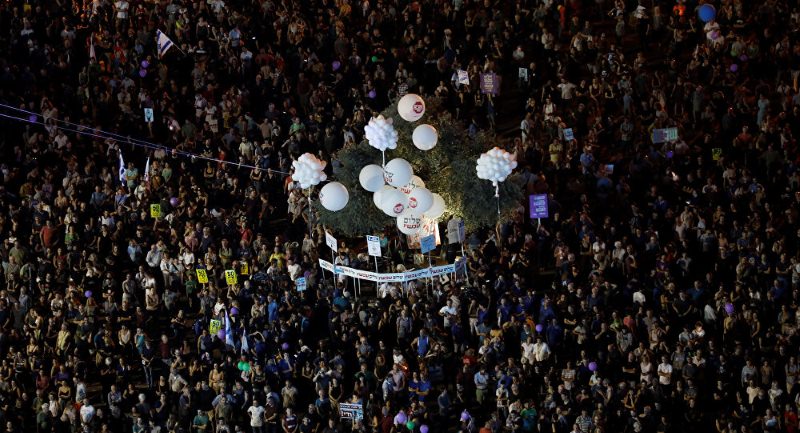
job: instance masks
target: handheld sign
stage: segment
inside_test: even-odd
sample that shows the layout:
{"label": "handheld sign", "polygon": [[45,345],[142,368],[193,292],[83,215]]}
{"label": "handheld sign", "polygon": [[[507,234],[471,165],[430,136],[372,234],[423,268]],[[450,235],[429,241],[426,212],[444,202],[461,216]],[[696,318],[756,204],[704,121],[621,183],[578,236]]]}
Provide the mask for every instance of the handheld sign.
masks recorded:
{"label": "handheld sign", "polygon": [[209,280],[208,279],[207,273],[205,269],[198,268],[196,271],[197,278],[199,283],[203,284],[207,284]]}
{"label": "handheld sign", "polygon": [[380,238],[377,236],[366,235],[366,240],[367,238],[368,254],[371,256],[379,257],[382,255],[381,252]]}
{"label": "handheld sign", "polygon": [[237,284],[238,280],[237,275],[235,270],[225,270],[225,277],[227,285],[231,286]]}
{"label": "handheld sign", "polygon": [[712,160],[715,161],[719,161],[722,155],[722,148],[713,148],[712,151]]}
{"label": "handheld sign", "polygon": [[424,254],[429,252],[436,248],[436,241],[434,235],[429,235],[420,239],[420,244],[421,252]]}
{"label": "handheld sign", "polygon": [[212,319],[210,320],[209,329],[209,333],[212,335],[216,335],[218,331],[222,328],[222,323],[220,320]]}
{"label": "handheld sign", "polygon": [[146,123],[153,123],[154,119],[154,113],[152,108],[144,108],[144,119]]}
{"label": "handheld sign", "polygon": [[159,218],[162,216],[162,212],[160,204],[151,204],[150,207],[150,213],[152,218]]}
{"label": "handheld sign", "polygon": [[296,288],[298,292],[301,292],[306,290],[306,279],[305,277],[301,277],[296,279]]}
{"label": "handheld sign", "polygon": [[328,232],[326,232],[326,243],[329,248],[334,252],[338,252],[338,246],[336,238]]}
{"label": "handheld sign", "polygon": [[240,274],[243,275],[249,275],[249,265],[246,261],[242,261],[240,267]]}
{"label": "handheld sign", "polygon": [[566,141],[570,141],[574,140],[574,132],[572,128],[565,128],[563,131],[564,137]]}
{"label": "handheld sign", "polygon": [[530,212],[530,216],[533,220],[533,218],[548,218],[549,216],[548,202],[546,194],[534,194],[529,196]]}

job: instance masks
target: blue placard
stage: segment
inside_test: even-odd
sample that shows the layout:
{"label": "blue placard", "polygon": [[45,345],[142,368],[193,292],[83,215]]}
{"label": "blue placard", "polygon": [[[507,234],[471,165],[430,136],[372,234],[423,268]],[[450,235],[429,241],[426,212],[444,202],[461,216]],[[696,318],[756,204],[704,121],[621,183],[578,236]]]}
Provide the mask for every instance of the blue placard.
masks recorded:
{"label": "blue placard", "polygon": [[430,235],[420,239],[420,243],[421,251],[424,254],[430,252],[436,248],[436,241],[434,235]]}
{"label": "blue placard", "polygon": [[572,128],[565,128],[563,131],[564,137],[566,141],[570,141],[574,140],[574,133]]}
{"label": "blue placard", "polygon": [[296,279],[296,287],[297,291],[301,292],[306,290],[306,279],[305,277],[301,277]]}
{"label": "blue placard", "polygon": [[547,194],[535,194],[529,196],[530,212],[530,218],[549,218],[548,199]]}

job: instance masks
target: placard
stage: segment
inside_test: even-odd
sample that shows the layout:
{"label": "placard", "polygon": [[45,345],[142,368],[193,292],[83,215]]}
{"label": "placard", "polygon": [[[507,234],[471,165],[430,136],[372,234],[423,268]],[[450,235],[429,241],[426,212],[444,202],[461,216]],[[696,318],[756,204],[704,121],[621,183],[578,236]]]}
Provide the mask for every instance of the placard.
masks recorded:
{"label": "placard", "polygon": [[469,85],[470,83],[469,77],[467,71],[463,70],[457,70],[457,82],[458,84]]}
{"label": "placard", "polygon": [[296,290],[300,292],[305,291],[307,286],[306,285],[306,278],[304,277],[300,277],[295,280],[296,285]]}
{"label": "placard", "polygon": [[338,244],[336,238],[328,232],[325,233],[327,247],[328,246],[333,252],[338,252]]}
{"label": "placard", "polygon": [[565,128],[563,131],[564,137],[566,141],[570,141],[574,140],[574,132],[572,128]]}
{"label": "placard", "polygon": [[237,275],[235,270],[225,270],[225,277],[227,285],[231,286],[237,284],[238,280]]}
{"label": "placard", "polygon": [[434,235],[429,235],[420,239],[420,248],[422,253],[424,254],[429,252],[436,248],[436,240]]}
{"label": "placard", "polygon": [[678,140],[678,129],[674,127],[672,128],[654,129],[652,133],[652,140],[655,144]]}
{"label": "placard", "polygon": [[463,243],[465,240],[465,228],[464,221],[459,218],[453,218],[448,222],[447,229],[447,236],[449,244],[454,244]]}
{"label": "placard", "polygon": [[549,218],[548,199],[547,194],[534,194],[529,196],[530,214],[530,218]]}
{"label": "placard", "polygon": [[220,320],[212,319],[211,318],[209,325],[209,333],[212,335],[216,335],[218,332],[222,327],[222,323]]}
{"label": "placard", "polygon": [[722,152],[722,148],[713,148],[712,151],[712,160],[715,161],[719,161],[722,156],[723,150]]}
{"label": "placard", "polygon": [[144,121],[147,123],[153,123],[154,119],[154,113],[152,108],[144,108]]}
{"label": "placard", "polygon": [[441,244],[439,229],[437,220],[426,218],[423,216],[420,229],[414,234],[406,236],[408,247],[410,249],[420,249],[420,238],[433,234],[435,236],[437,245]]}
{"label": "placard", "polygon": [[248,262],[244,261],[240,263],[240,275],[249,275],[249,266]]}
{"label": "placard", "polygon": [[480,87],[482,93],[487,94],[497,95],[500,89],[500,85],[499,78],[495,72],[480,74]]}
{"label": "placard", "polygon": [[203,284],[207,284],[208,282],[208,278],[207,273],[205,269],[198,268],[196,271],[197,278],[199,283]]}
{"label": "placard", "polygon": [[381,252],[380,237],[376,236],[367,235],[366,237],[368,249],[368,254],[371,256],[379,257],[382,255]]}
{"label": "placard", "polygon": [[518,78],[522,79],[524,81],[528,81],[528,72],[527,68],[521,67],[519,68],[518,69]]}
{"label": "placard", "polygon": [[162,212],[160,204],[151,204],[150,207],[150,214],[152,218],[159,218],[162,216]]}
{"label": "placard", "polygon": [[358,421],[363,419],[363,405],[359,403],[339,403],[339,407],[340,417],[355,420],[353,421]]}

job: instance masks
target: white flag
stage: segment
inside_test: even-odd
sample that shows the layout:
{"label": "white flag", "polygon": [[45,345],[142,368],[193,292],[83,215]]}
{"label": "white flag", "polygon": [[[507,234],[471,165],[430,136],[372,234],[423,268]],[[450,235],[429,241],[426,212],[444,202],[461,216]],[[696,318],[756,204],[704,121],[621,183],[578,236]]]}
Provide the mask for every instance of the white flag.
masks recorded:
{"label": "white flag", "polygon": [[146,165],[144,173],[144,182],[149,182],[150,164],[150,159],[148,156],[146,163]]}
{"label": "white flag", "polygon": [[159,58],[163,57],[170,48],[174,46],[174,42],[165,34],[161,31],[157,29],[157,46]]}

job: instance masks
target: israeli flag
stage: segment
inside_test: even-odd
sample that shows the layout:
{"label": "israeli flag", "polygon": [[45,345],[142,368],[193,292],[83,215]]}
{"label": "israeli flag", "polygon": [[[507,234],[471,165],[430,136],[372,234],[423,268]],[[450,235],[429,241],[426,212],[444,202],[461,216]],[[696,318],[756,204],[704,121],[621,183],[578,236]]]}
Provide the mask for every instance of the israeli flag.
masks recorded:
{"label": "israeli flag", "polygon": [[244,328],[241,338],[241,353],[244,354],[248,353],[250,348],[249,347],[246,328]]}
{"label": "israeli flag", "polygon": [[229,318],[228,312],[226,310],[225,315],[225,342],[226,346],[236,347],[233,338],[233,332],[231,322]]}
{"label": "israeli flag", "polygon": [[165,34],[161,31],[157,29],[157,46],[159,58],[163,57],[170,48],[174,46],[174,42]]}
{"label": "israeli flag", "polygon": [[126,168],[122,153],[120,150],[119,155],[119,168],[118,173],[120,182],[124,185],[128,184],[127,183],[126,176]]}

